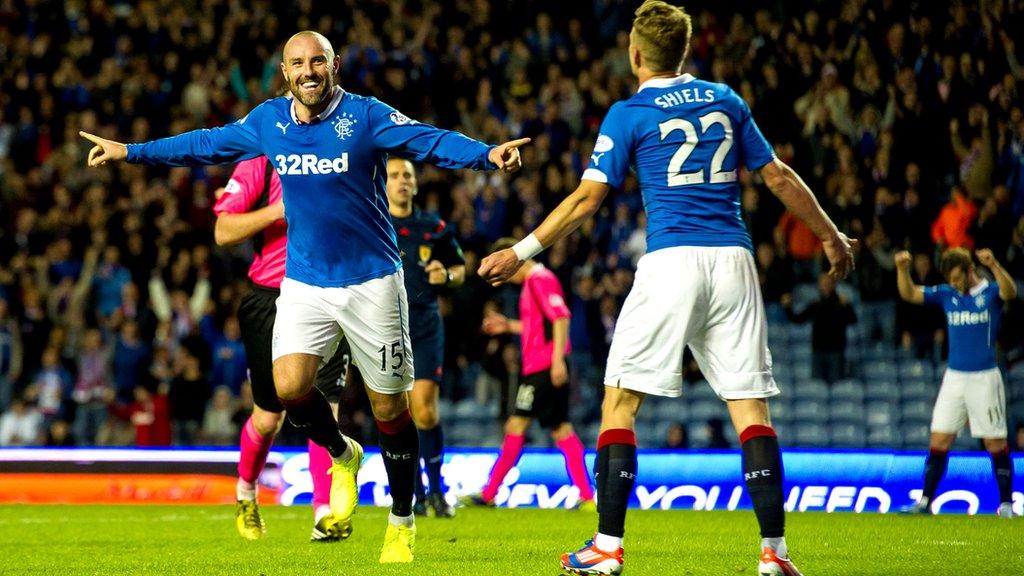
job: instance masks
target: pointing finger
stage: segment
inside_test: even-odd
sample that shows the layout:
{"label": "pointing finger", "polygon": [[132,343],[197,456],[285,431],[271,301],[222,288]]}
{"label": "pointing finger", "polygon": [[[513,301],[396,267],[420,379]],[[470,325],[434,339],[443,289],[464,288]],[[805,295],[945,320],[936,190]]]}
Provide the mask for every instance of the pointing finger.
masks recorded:
{"label": "pointing finger", "polygon": [[505,146],[511,149],[514,149],[527,144],[533,140],[527,136],[526,138],[522,138],[511,141],[505,144]]}

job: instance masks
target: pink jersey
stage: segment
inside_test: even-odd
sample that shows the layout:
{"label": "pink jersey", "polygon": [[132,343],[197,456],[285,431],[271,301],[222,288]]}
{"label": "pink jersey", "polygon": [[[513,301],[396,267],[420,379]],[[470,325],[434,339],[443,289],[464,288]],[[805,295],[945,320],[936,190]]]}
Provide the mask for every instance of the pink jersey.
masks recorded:
{"label": "pink jersey", "polygon": [[[550,369],[552,362],[553,343],[551,333],[546,331],[546,325],[557,320],[570,317],[570,312],[565,302],[561,286],[556,276],[542,265],[535,264],[524,281],[519,301],[520,320],[522,328],[521,337],[523,372],[524,376]],[[571,346],[567,338],[564,354],[569,355]]]}
{"label": "pink jersey", "polygon": [[[251,212],[263,206],[273,204],[282,200],[282,188],[276,170],[270,169],[270,177],[269,194],[264,203],[260,201],[265,189],[268,161],[264,155],[243,161],[237,165],[221,197],[217,200],[213,210],[219,216],[223,214],[239,214]],[[286,235],[287,227],[284,220],[279,220],[266,228],[254,240],[257,250],[249,270],[249,277],[257,285],[272,288],[279,288],[285,272],[286,252]]]}

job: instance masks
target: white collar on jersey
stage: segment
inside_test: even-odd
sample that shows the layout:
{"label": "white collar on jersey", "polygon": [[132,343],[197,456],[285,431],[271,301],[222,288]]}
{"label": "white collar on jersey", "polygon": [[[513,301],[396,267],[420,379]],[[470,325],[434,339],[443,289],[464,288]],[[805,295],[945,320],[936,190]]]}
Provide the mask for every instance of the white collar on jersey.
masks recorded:
{"label": "white collar on jersey", "polygon": [[983,278],[978,284],[969,290],[969,294],[972,296],[976,296],[988,287],[989,283],[988,279]]}
{"label": "white collar on jersey", "polygon": [[[344,94],[344,90],[339,86],[333,86],[333,94],[330,102],[326,109],[319,114],[316,118],[317,120],[322,121],[326,120],[335,110],[339,104]],[[289,109],[291,117],[296,124],[302,124],[295,115],[295,104],[293,95],[288,96],[292,101]]]}
{"label": "white collar on jersey", "polygon": [[649,79],[639,86],[638,91],[639,92],[646,88],[666,88],[687,83],[695,79],[690,73],[685,73],[681,75],[669,78],[662,77]]}

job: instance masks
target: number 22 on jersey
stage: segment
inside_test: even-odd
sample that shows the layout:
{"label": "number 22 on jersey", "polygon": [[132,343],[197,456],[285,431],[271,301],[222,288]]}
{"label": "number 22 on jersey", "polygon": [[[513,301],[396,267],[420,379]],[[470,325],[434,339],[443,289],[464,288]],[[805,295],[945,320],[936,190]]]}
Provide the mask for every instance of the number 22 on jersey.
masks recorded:
{"label": "number 22 on jersey", "polygon": [[[713,184],[735,182],[737,178],[737,169],[722,171],[724,162],[733,145],[733,130],[731,121],[727,115],[719,111],[715,111],[700,117],[701,132],[699,136],[696,127],[688,120],[681,118],[674,118],[658,124],[662,141],[673,132],[680,129],[686,138],[670,159],[667,170],[667,185],[671,187],[707,183]],[[705,180],[705,172],[704,168],[691,172],[682,172],[683,165],[700,142],[700,138],[715,124],[720,124],[725,132],[710,162],[710,181]]]}

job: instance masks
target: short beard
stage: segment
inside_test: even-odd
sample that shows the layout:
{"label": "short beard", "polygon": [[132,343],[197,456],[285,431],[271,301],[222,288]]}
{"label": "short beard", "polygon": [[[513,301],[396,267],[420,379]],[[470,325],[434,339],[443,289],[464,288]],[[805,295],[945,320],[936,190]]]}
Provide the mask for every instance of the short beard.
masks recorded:
{"label": "short beard", "polygon": [[290,86],[290,90],[294,98],[307,107],[313,107],[323,102],[333,87],[330,79],[324,77],[320,93],[306,97],[303,93],[300,85],[296,82]]}

